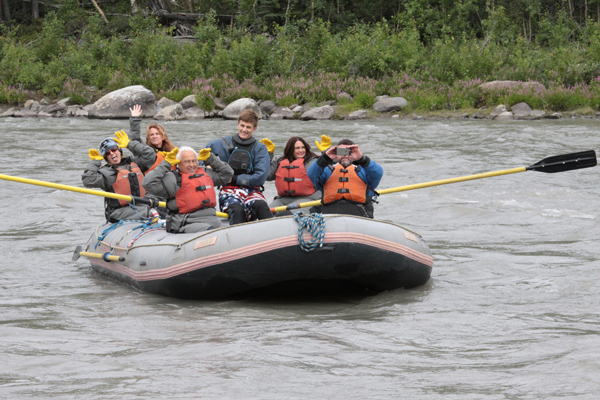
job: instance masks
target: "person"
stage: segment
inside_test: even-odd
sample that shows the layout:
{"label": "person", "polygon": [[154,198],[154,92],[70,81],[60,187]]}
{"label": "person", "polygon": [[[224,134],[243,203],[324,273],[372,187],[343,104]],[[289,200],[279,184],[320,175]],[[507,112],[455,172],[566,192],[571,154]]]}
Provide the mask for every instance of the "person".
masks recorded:
{"label": "person", "polygon": [[231,136],[227,136],[212,141],[206,146],[222,160],[226,160],[233,170],[234,174],[230,182],[221,188],[219,195],[219,202],[221,211],[230,214],[230,224],[237,224],[253,220],[262,220],[273,216],[270,210],[262,188],[269,173],[270,159],[266,146],[255,139],[252,135],[257,130],[258,116],[253,110],[244,110],[237,119],[238,134]]}
{"label": "person", "polygon": [[[312,152],[309,144],[302,137],[294,136],[289,139],[285,147],[283,156],[276,159],[272,159],[269,174],[266,181],[271,181],[275,180],[275,184],[277,191],[277,195],[269,205],[271,208],[318,200],[321,198],[321,192],[317,191],[307,175],[307,169],[317,160],[318,156]],[[269,139],[264,139],[260,141],[265,144],[270,154],[274,154],[275,146]],[[288,211],[276,213],[279,215],[291,215],[292,213]]]}
{"label": "person", "polygon": [[[148,193],[166,199],[168,213],[166,223],[167,232],[178,233],[188,233],[199,232],[220,227],[220,221],[216,215],[216,204],[215,185],[223,185],[229,182],[233,175],[233,171],[227,163],[222,161],[208,149],[202,149],[199,154],[191,147],[183,147],[169,152],[162,163],[144,177],[142,185]],[[198,165],[199,160],[209,167],[205,169]]]}
{"label": "person", "polygon": [[311,165],[307,172],[310,179],[317,189],[322,191],[322,203],[321,208],[311,208],[311,212],[320,211],[324,214],[347,214],[373,218],[373,209],[372,198],[383,175],[383,168],[363,154],[358,146],[348,139],[341,140],[337,146],[329,147],[331,140],[323,134],[322,143],[316,142],[322,153],[316,162]]}
{"label": "person", "polygon": [[[154,162],[156,156],[152,148],[139,142],[129,140],[128,135],[123,131],[115,132],[115,138],[111,137],[105,139],[100,143],[99,150],[90,149],[88,153],[91,160],[82,176],[83,186],[90,188],[99,188],[108,192],[139,197],[144,197],[145,192],[141,184],[143,175]],[[124,201],[115,199],[105,198],[105,215],[108,222],[117,222],[124,219],[145,219],[148,215],[149,206],[136,204],[131,205]],[[123,148],[130,150],[133,156],[123,157]],[[102,163],[103,159],[106,163]]]}
{"label": "person", "polygon": [[[156,154],[156,158],[154,163],[149,169],[150,172],[164,161],[165,154],[174,150],[175,146],[170,140],[163,127],[158,124],[152,124],[147,127],[146,132],[146,144],[154,149]],[[141,105],[137,104],[130,108],[131,116],[129,120],[130,128],[131,140],[135,141],[142,142],[140,125],[142,120],[142,109]]]}

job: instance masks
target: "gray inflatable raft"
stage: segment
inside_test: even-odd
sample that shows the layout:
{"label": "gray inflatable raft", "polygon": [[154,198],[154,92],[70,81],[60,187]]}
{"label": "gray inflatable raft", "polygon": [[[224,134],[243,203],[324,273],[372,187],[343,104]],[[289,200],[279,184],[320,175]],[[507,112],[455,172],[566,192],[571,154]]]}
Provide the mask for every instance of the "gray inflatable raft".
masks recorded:
{"label": "gray inflatable raft", "polygon": [[[323,245],[310,252],[302,250],[299,244],[298,223],[290,216],[246,223],[193,234],[170,234],[161,226],[144,226],[138,221],[98,226],[85,246],[76,250],[77,254],[103,254],[101,258],[90,258],[93,270],[148,292],[176,298],[199,299],[231,297],[239,294],[268,292],[272,290],[304,292],[371,291],[377,292],[399,288],[410,288],[424,284],[430,278],[433,262],[429,247],[421,236],[394,223],[344,215],[324,215],[325,229]],[[305,232],[303,238],[309,241],[312,237]]]}

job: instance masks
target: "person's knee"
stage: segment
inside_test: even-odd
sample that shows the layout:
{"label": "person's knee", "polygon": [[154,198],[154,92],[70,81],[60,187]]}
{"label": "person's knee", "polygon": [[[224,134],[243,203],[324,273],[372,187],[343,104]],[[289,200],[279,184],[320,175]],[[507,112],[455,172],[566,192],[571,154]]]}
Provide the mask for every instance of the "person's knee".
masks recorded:
{"label": "person's knee", "polygon": [[230,205],[229,206],[226,211],[229,215],[230,226],[231,225],[237,224],[241,223],[246,222],[246,218],[245,211],[242,205],[238,203],[234,203]]}
{"label": "person's knee", "polygon": [[260,220],[270,218],[274,217],[267,203],[263,201],[255,201],[252,205],[252,211],[255,217]]}

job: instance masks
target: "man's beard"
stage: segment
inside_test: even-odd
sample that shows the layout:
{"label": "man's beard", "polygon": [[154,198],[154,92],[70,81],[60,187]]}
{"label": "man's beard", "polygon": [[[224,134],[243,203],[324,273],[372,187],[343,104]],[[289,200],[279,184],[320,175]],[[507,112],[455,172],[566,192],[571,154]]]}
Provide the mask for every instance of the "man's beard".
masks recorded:
{"label": "man's beard", "polygon": [[351,160],[347,158],[343,158],[340,163],[341,163],[341,165],[345,168],[346,168],[352,164]]}

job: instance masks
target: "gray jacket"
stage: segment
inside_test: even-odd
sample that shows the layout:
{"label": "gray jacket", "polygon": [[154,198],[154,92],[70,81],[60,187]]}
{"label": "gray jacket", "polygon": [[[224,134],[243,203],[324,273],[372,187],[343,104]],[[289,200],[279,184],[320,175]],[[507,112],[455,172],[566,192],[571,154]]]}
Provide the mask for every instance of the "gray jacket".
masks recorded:
{"label": "gray jacket", "polygon": [[[172,232],[179,232],[186,233],[197,232],[216,228],[220,226],[220,221],[216,214],[216,208],[203,208],[187,214],[179,214],[175,196],[180,187],[177,183],[176,175],[171,171],[171,164],[164,160],[160,165],[148,173],[144,179],[142,184],[146,191],[155,196],[166,199],[170,222],[168,230]],[[213,180],[214,186],[222,186],[228,183],[233,176],[233,171],[228,163],[221,161],[218,156],[211,153],[208,159],[204,162],[206,166],[210,166],[210,168],[205,168],[206,173]]]}

